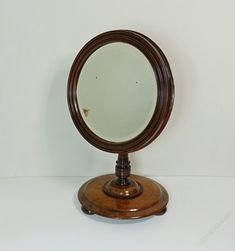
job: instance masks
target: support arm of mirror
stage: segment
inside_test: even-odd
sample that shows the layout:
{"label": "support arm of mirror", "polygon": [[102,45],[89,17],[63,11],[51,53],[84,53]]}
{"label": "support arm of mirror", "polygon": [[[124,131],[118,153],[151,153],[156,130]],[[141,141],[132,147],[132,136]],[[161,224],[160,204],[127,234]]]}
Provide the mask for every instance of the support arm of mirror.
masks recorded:
{"label": "support arm of mirror", "polygon": [[116,162],[116,166],[115,171],[116,177],[105,184],[103,189],[106,194],[115,198],[133,198],[137,196],[141,193],[143,189],[141,185],[133,179],[129,178],[130,176],[130,172],[131,168],[129,158],[127,153],[118,153],[118,158]]}
{"label": "support arm of mirror", "polygon": [[128,153],[119,153],[118,156],[118,158],[116,162],[115,173],[118,178],[117,179],[117,184],[121,186],[126,186],[130,184],[130,182],[128,178],[130,175],[131,167],[128,155]]}

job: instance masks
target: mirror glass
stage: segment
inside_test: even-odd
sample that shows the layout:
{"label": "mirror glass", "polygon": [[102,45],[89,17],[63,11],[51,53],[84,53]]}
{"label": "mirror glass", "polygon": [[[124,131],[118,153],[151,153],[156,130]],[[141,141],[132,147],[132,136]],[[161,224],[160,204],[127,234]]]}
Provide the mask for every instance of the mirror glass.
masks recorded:
{"label": "mirror glass", "polygon": [[98,136],[108,141],[115,142],[122,142],[130,140],[140,134],[147,126],[155,110],[157,98],[157,89],[156,78],[152,67],[148,60],[142,52],[133,46],[129,44],[121,42],[114,42],[102,46],[89,56],[82,69],[78,79],[77,94],[79,109],[83,119],[88,127]]}

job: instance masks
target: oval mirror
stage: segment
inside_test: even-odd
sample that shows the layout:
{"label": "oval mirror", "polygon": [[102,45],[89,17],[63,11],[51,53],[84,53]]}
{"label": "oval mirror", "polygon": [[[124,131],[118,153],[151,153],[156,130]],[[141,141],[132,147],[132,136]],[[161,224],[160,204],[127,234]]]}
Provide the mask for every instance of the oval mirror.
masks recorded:
{"label": "oval mirror", "polygon": [[115,170],[115,174],[99,176],[86,182],[79,190],[78,198],[82,205],[82,210],[88,214],[96,214],[108,217],[126,219],[139,218],[166,212],[166,206],[168,202],[168,195],[163,186],[153,180],[140,176],[130,174],[130,164],[128,153],[142,149],[153,141],[161,132],[167,123],[172,109],[174,97],[174,88],[173,79],[167,59],[159,47],[150,39],[144,35],[134,31],[124,30],[116,30],[103,33],[90,40],[80,51],[76,57],[71,68],[68,81],[68,90],[67,94],[70,113],[74,123],[78,130],[85,139],[94,146],[107,152],[118,153]]}
{"label": "oval mirror", "polygon": [[155,75],[150,63],[143,53],[135,47],[129,44],[120,42],[114,42],[103,46],[96,50],[87,60],[84,64],[78,79],[77,96],[79,108],[81,114],[84,121],[91,131],[101,138],[113,142],[121,142],[130,140],[140,134],[146,128],[153,115],[157,101],[157,88]]}

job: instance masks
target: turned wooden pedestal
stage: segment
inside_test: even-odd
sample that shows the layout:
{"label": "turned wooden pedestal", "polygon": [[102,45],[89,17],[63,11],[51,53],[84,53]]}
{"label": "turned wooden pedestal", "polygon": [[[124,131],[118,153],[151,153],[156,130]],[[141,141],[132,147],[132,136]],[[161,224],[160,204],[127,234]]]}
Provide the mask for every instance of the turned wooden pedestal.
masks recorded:
{"label": "turned wooden pedestal", "polygon": [[160,215],[166,213],[166,206],[168,202],[168,195],[163,186],[151,179],[135,175],[130,175],[130,164],[127,154],[119,154],[116,167],[116,175],[110,174],[97,177],[90,180],[83,184],[78,193],[78,198],[82,206],[83,213],[92,214],[97,214],[103,216],[112,218],[127,219],[141,218],[153,215]]}

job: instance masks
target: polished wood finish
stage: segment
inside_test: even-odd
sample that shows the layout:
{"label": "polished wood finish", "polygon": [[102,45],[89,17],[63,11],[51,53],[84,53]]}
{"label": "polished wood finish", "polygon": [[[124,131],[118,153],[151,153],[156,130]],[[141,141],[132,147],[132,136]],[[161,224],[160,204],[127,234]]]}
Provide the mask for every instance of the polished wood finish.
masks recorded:
{"label": "polished wood finish", "polygon": [[129,198],[133,198],[141,194],[143,190],[143,188],[141,184],[132,179],[129,179],[127,185],[120,185],[117,178],[113,178],[115,179],[111,180],[104,184],[103,191],[108,195],[117,198],[124,198],[128,199]]}
{"label": "polished wood finish", "polygon": [[132,179],[129,179],[130,173],[131,168],[129,158],[127,153],[118,153],[118,158],[116,162],[116,166],[115,171],[116,169],[116,175],[115,179],[111,180],[104,185],[103,189],[106,194],[113,197],[120,198],[132,198],[138,196],[143,190],[143,188],[141,184]]}
{"label": "polished wood finish", "polygon": [[[128,153],[142,149],[153,141],[159,135],[166,125],[172,109],[174,98],[174,88],[173,79],[169,64],[165,56],[159,47],[150,39],[144,35],[134,31],[126,30],[116,30],[103,33],[90,40],[81,50],[76,57],[71,68],[68,81],[67,95],[69,108],[71,116],[76,127],[83,137],[94,146],[104,151],[118,154],[118,158],[116,162],[115,175],[113,174],[97,177],[86,182],[79,190],[78,197],[81,203],[83,212],[90,215],[95,214],[107,217],[114,218],[127,219],[140,218],[152,215],[160,215],[165,213],[168,200],[168,195],[165,189],[159,183],[147,178],[130,174],[131,165],[128,157]],[[115,42],[121,42],[130,44],[138,49],[145,55],[152,67],[155,74],[158,93],[154,112],[152,117],[145,129],[137,136],[125,142],[111,142],[101,138],[88,128],[82,117],[78,104],[77,95],[77,88],[79,84],[79,76],[84,65],[89,56],[102,46]]]}
{"label": "polished wood finish", "polygon": [[131,168],[129,158],[127,153],[119,153],[118,156],[118,158],[116,162],[115,173],[117,177],[118,177],[117,182],[119,185],[127,185],[129,184],[128,177],[130,176],[130,172]]}
{"label": "polished wood finish", "polygon": [[[173,79],[168,61],[159,47],[151,40],[145,36],[134,31],[124,30],[116,30],[103,33],[90,40],[81,50],[76,57],[71,68],[69,75],[67,93],[68,104],[71,116],[76,127],[83,137],[94,146],[106,152],[119,153],[130,153],[141,149],[151,143],[161,132],[167,123],[172,109],[174,97],[174,88]],[[78,104],[77,95],[77,88],[79,84],[79,76],[84,64],[91,54],[101,47],[109,43],[113,43],[114,42],[124,42],[136,47],[138,49],[144,54],[151,64],[156,77],[156,83],[158,91],[155,110],[151,119],[145,129],[136,137],[130,140],[123,142],[111,142],[101,138],[88,128],[81,115]]]}
{"label": "polished wood finish", "polygon": [[130,178],[134,180],[143,186],[143,191],[140,195],[130,199],[122,198],[115,198],[106,194],[103,190],[104,185],[111,180],[116,179],[114,174],[109,175],[105,175],[94,178],[86,182],[80,189],[78,195],[79,200],[82,205],[82,209],[84,213],[91,214],[97,214],[103,216],[112,218],[125,219],[134,219],[141,218],[153,215],[159,215],[163,214],[166,210],[166,206],[168,201],[168,195],[165,189],[158,183],[153,180],[140,176],[135,175],[131,175]]}

